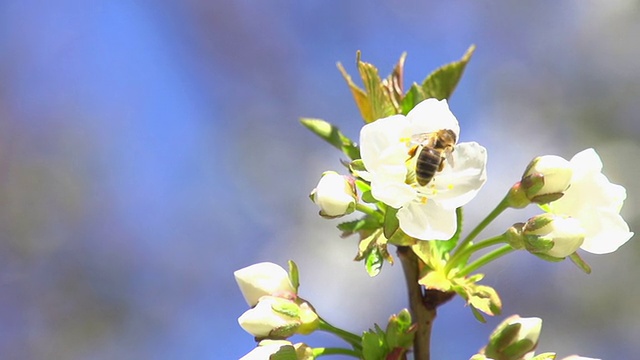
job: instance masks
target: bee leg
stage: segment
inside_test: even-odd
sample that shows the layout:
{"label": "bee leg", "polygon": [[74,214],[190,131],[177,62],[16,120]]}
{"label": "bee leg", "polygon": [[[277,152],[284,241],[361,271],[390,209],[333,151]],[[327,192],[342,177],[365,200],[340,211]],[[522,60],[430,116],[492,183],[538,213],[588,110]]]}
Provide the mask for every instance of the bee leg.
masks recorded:
{"label": "bee leg", "polygon": [[418,149],[418,146],[413,146],[415,147],[410,148],[408,152],[409,158],[407,159],[409,159],[413,158],[416,154]]}
{"label": "bee leg", "polygon": [[445,163],[445,159],[446,158],[442,157],[439,164],[437,172],[441,172],[444,168]]}

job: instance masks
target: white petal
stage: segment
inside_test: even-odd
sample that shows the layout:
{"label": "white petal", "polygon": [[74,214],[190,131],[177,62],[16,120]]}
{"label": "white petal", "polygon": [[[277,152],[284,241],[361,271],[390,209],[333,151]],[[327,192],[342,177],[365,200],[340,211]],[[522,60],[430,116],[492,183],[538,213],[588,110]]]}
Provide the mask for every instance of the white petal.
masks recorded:
{"label": "white petal", "polygon": [[601,160],[599,156],[593,148],[589,148],[578,153],[570,160],[571,165],[574,171],[574,180],[580,179],[587,174],[592,173],[597,173],[601,172],[603,166]]}
{"label": "white petal", "polygon": [[632,237],[633,233],[629,231],[628,225],[620,215],[614,212],[607,212],[602,211],[598,212],[588,212],[589,216],[583,216],[580,220],[582,225],[586,231],[586,236],[584,242],[581,247],[584,250],[594,254],[603,254],[610,253],[615,251]]}
{"label": "white petal", "polygon": [[243,295],[249,306],[254,306],[262,296],[288,292],[295,293],[295,289],[291,285],[287,271],[278,265],[270,262],[261,262],[241,269],[234,272],[235,279]]}
{"label": "white petal", "polygon": [[442,172],[438,173],[429,186],[434,186],[434,194],[429,198],[440,203],[445,207],[450,209],[462,206],[472,200],[487,180],[486,168],[487,156],[486,149],[475,142],[457,144],[452,154],[454,166],[450,166],[449,162],[445,162],[445,167]]}
{"label": "white petal", "polygon": [[415,202],[411,202],[400,209],[397,214],[400,228],[408,235],[421,240],[447,240],[451,238],[455,232],[456,228],[456,218],[455,209],[446,209],[442,207],[437,203],[433,201],[427,201],[426,204]]}
{"label": "white petal", "polygon": [[434,98],[430,98],[423,101],[418,104],[407,114],[407,118],[411,124],[411,133],[415,134],[435,132],[442,129],[450,129],[456,134],[456,138],[459,139],[460,129],[458,121],[450,110],[446,100],[438,100]]}
{"label": "white petal", "polygon": [[401,158],[399,163],[402,163],[407,157],[405,145],[400,143],[400,139],[404,137],[408,137],[407,129],[408,121],[403,115],[395,115],[367,124],[361,129],[360,136],[360,149],[361,157],[366,167],[369,172],[376,172],[378,167],[382,164],[390,164],[394,162],[398,164],[396,157],[402,155],[405,159]]}
{"label": "white petal", "polygon": [[403,182],[397,181],[373,181],[371,185],[372,196],[376,199],[383,202],[388,205],[395,208],[399,208],[415,199],[416,195],[416,191],[408,185]]}

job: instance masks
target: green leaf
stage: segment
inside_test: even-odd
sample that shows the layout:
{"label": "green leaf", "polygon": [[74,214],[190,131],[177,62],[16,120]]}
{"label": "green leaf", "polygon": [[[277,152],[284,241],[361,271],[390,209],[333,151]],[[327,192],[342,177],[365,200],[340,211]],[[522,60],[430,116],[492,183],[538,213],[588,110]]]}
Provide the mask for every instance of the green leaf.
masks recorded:
{"label": "green leaf", "polygon": [[445,99],[449,99],[456,87],[475,49],[475,45],[472,44],[460,60],[444,65],[433,72],[422,82],[422,89],[426,98],[435,98],[439,100]]}
{"label": "green leaf", "polygon": [[365,268],[370,277],[376,277],[380,272],[384,262],[383,256],[382,255],[377,247],[372,247],[370,251],[366,255],[365,264]]}
{"label": "green leaf", "polygon": [[338,127],[326,121],[320,119],[306,118],[301,118],[300,121],[303,125],[315,134],[343,152],[347,156],[352,160],[360,159],[359,149],[356,144],[356,143],[341,133]]}
{"label": "green leaf", "polygon": [[402,114],[406,115],[420,102],[426,98],[421,86],[416,83],[413,83],[409,90],[405,95],[400,104],[400,109],[401,107]]}
{"label": "green leaf", "polygon": [[363,230],[375,230],[381,227],[383,225],[375,218],[367,215],[359,219],[351,221],[338,224],[337,227],[342,233],[342,237],[346,237]]}
{"label": "green leaf", "polygon": [[389,350],[385,342],[384,337],[384,333],[382,337],[378,332],[370,331],[364,331],[362,338],[362,344],[363,348],[362,353],[364,360],[384,360],[386,355]]}
{"label": "green leaf", "polygon": [[591,268],[577,253],[573,253],[573,254],[569,256],[570,260],[581,269],[581,270],[587,274],[591,274]]}
{"label": "green leaf", "polygon": [[293,260],[289,260],[288,262],[289,270],[289,277],[290,281],[294,288],[297,294],[300,283],[299,285],[299,273],[297,265]]}
{"label": "green leaf", "polygon": [[[368,123],[374,121],[375,119],[373,116],[371,103],[368,95],[365,91],[357,86],[353,81],[351,77],[344,68],[341,63],[337,63],[337,66],[352,93],[354,99],[363,119]],[[359,54],[358,57],[359,60]]]}

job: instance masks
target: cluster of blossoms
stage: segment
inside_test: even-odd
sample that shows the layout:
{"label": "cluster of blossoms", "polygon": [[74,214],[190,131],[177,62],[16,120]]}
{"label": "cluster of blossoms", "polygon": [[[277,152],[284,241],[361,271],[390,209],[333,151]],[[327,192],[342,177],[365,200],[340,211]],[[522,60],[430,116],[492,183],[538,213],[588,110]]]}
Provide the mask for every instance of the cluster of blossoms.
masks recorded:
{"label": "cluster of blossoms", "polygon": [[[243,360],[258,359],[267,359],[269,355],[279,352],[287,352],[291,351],[303,355],[307,353],[307,347],[303,344],[294,345],[287,341],[276,341],[281,339],[285,339],[295,334],[307,334],[312,332],[318,327],[319,319],[313,308],[309,304],[298,297],[296,288],[292,283],[286,270],[274,263],[266,262],[252,265],[234,272],[237,283],[247,303],[251,308],[239,317],[238,322],[243,329],[261,341],[258,347],[244,357]],[[306,358],[299,355],[299,359]]]}
{"label": "cluster of blossoms", "polygon": [[587,149],[577,154],[569,161],[557,156],[544,156],[534,159],[525,172],[521,181],[511,189],[508,200],[513,207],[524,207],[531,202],[538,203],[546,213],[532,218],[523,224],[516,224],[513,229],[514,233],[521,235],[512,237],[511,245],[517,248],[525,248],[534,253],[547,255],[556,258],[563,258],[574,254],[579,248],[594,254],[604,254],[613,252],[629,240],[633,235],[620,213],[626,194],[625,188],[619,185],[612,184],[602,172],[602,161],[594,149]]}
{"label": "cluster of blossoms", "polygon": [[[406,94],[402,88],[404,55],[388,78],[381,80],[375,67],[358,59],[358,68],[366,89],[358,88],[340,66],[365,121],[357,144],[341,133],[334,125],[320,119],[302,119],[303,125],[345,154],[351,161],[343,161],[349,172],[343,175],[335,171],[325,171],[309,198],[320,208],[319,215],[331,219],[361,212],[363,216],[337,225],[343,236],[359,235],[357,261],[362,260],[370,276],[377,276],[385,260],[394,263],[388,246],[396,246],[409,288],[410,308],[390,317],[386,330],[377,325],[360,336],[335,327],[320,318],[312,306],[298,296],[297,267],[290,261],[290,273],[273,263],[261,263],[236,271],[235,276],[250,309],[239,318],[239,324],[259,342],[258,347],[245,356],[243,360],[274,359],[310,360],[323,355],[341,354],[367,360],[405,359],[411,351],[417,360],[429,360],[429,336],[437,308],[456,295],[463,297],[478,320],[500,314],[502,305],[496,289],[477,283],[485,276],[474,272],[489,263],[515,250],[525,250],[545,260],[558,261],[568,258],[587,273],[592,270],[578,255],[578,249],[597,254],[612,253],[634,236],[620,213],[626,194],[624,187],[611,183],[602,172],[602,162],[594,149],[584,150],[569,160],[551,154],[532,159],[521,177],[498,204],[466,237],[462,238],[462,208],[476,196],[487,180],[487,150],[476,142],[460,142],[460,126],[446,100],[452,93],[473,51],[472,46],[461,60],[441,67],[426,78],[421,85],[414,83]],[[491,335],[487,344],[470,360],[554,360],[555,353],[535,354],[542,323],[541,319],[512,316],[503,321]],[[503,234],[478,241],[476,237],[506,209],[522,209],[532,204],[538,205],[543,212],[523,222],[514,224]],[[303,343],[293,344],[286,339],[295,334],[308,334],[316,330],[331,332],[349,344],[351,348],[311,348]],[[502,246],[478,257],[475,253],[496,245]],[[574,355],[563,360],[595,360]]]}

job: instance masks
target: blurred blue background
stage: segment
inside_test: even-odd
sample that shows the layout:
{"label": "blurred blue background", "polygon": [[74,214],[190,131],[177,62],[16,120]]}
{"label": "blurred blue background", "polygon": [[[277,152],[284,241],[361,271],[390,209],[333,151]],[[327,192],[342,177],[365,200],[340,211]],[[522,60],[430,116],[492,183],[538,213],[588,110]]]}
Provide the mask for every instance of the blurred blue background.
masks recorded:
{"label": "blurred blue background", "polygon": [[[408,52],[404,84],[422,80],[434,67],[459,58],[471,43],[479,46],[450,105],[462,125],[462,141],[478,141],[489,150],[489,183],[467,209],[467,224],[473,225],[496,204],[533,156],[552,153],[569,158],[584,148],[595,147],[603,159],[608,178],[627,187],[628,199],[622,212],[632,229],[638,229],[640,105],[640,5],[636,0],[507,1],[380,1],[268,1],[0,1],[0,358],[5,359],[236,359],[252,349],[255,341],[237,325],[237,317],[247,309],[231,272],[261,260],[285,264],[292,257],[301,269],[301,296],[310,299],[325,319],[358,333],[406,306],[400,265],[386,266],[378,278],[370,279],[355,261],[355,239],[338,239],[337,222],[321,219],[307,196],[325,169],[340,170],[340,154],[303,129],[297,122],[300,116],[324,118],[340,126],[346,134],[356,139],[362,121],[335,64],[339,60],[354,74],[356,49],[386,75],[404,50]],[[634,238],[613,255],[583,255],[595,271],[587,277],[568,262],[549,264],[520,252],[490,265],[486,282],[502,294],[505,315],[539,316],[545,320],[539,351],[557,351],[561,357],[575,353],[605,359],[632,359],[640,355],[640,290],[637,279],[640,248]],[[477,323],[459,298],[441,307],[434,331],[434,359],[467,359],[480,348],[501,316],[485,324]],[[487,237],[535,214],[536,210],[510,211],[486,230]],[[294,338],[314,346],[341,344],[325,334]]]}

